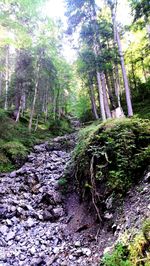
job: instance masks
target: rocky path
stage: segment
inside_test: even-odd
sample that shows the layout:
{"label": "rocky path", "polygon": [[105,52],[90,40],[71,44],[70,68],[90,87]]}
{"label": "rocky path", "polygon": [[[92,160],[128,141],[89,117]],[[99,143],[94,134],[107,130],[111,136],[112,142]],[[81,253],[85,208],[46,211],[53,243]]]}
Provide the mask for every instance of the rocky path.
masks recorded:
{"label": "rocky path", "polygon": [[63,265],[69,266],[82,265],[98,265],[99,258],[99,254],[95,252],[96,243],[94,239],[95,235],[92,236],[88,230],[88,237],[78,231],[84,224],[86,219],[86,224],[92,222],[91,217],[83,216],[84,210],[84,206],[79,207],[77,194],[71,193],[66,205],[64,201],[60,188],[59,183],[70,160],[71,156],[71,151],[75,142],[75,134],[67,136],[55,138],[51,144],[45,143],[34,147],[34,152],[29,155],[26,164],[18,170],[6,175],[1,175],[0,182],[0,218],[1,222],[0,229],[0,266],[22,266]]}
{"label": "rocky path", "polygon": [[[99,262],[104,250],[108,250],[121,233],[128,229],[133,227],[140,228],[143,219],[149,217],[150,213],[149,188],[150,188],[149,179],[149,174],[134,188],[129,191],[120,212],[117,211],[108,217],[109,221],[105,221],[102,229],[96,221],[95,217],[86,203],[81,203],[73,187],[67,183],[65,189],[69,186],[68,192],[62,190],[61,184],[64,183],[63,177],[68,165],[70,164],[71,154],[76,141],[76,134],[69,135],[55,138],[51,143],[45,143],[34,147],[34,151],[29,155],[26,163],[20,169],[9,174],[4,174],[0,176],[0,266],[8,266],[12,265],[17,266],[47,266],[51,265],[56,266],[98,266]],[[106,213],[111,211],[109,208]]]}

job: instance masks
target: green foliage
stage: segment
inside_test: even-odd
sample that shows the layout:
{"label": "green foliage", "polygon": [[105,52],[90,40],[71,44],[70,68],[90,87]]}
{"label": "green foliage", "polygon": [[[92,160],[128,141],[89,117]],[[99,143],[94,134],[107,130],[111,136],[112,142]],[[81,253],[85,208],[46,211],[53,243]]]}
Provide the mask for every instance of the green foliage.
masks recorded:
{"label": "green foliage", "polygon": [[58,184],[60,189],[63,194],[65,194],[67,190],[68,181],[67,180],[65,176],[63,177],[58,180]]}
{"label": "green foliage", "polygon": [[108,254],[108,253],[104,256],[101,263],[100,262],[100,266],[132,266],[132,264],[127,260],[125,259],[127,259],[128,251],[125,245],[124,247],[120,242],[115,248],[114,252],[112,254]]}
{"label": "green foliage", "polygon": [[91,121],[93,120],[93,116],[90,105],[89,96],[84,94],[85,95],[79,95],[79,97],[77,101],[76,108],[76,114],[78,118],[79,118],[81,122],[86,122]]}
{"label": "green foliage", "polygon": [[99,198],[102,197],[104,202],[107,197],[113,193],[118,197],[123,196],[132,184],[137,183],[139,179],[142,175],[149,162],[150,156],[150,151],[149,147],[150,139],[150,125],[148,120],[143,120],[136,118],[129,119],[127,118],[122,119],[110,120],[104,123],[97,125],[93,125],[88,128],[83,130],[80,134],[79,141],[74,153],[75,168],[76,176],[77,176],[80,188],[82,194],[91,197],[85,184],[89,184],[93,189],[93,182],[90,177],[94,176],[94,185],[96,189],[95,195],[97,204],[101,204]]}
{"label": "green foliage", "polygon": [[15,160],[18,158],[20,159],[24,159],[27,155],[27,149],[23,144],[18,141],[12,141],[5,143],[2,147],[2,148],[6,154],[10,159]]}
{"label": "green foliage", "polygon": [[70,122],[67,118],[63,117],[62,118],[58,118],[55,120],[51,120],[49,124],[49,130],[54,136],[66,134],[64,133],[71,133],[72,131],[71,123]]}
{"label": "green foliage", "polygon": [[144,223],[143,228],[136,233],[132,234],[131,241],[127,240],[125,244],[120,243],[115,246],[115,248],[111,254],[107,253],[104,256],[101,261],[100,266],[149,266],[150,258],[150,248],[149,244],[150,238],[149,239],[150,233],[150,221],[148,218]]}
{"label": "green foliage", "polygon": [[16,167],[14,166],[20,166],[23,162],[27,155],[32,149],[35,144],[48,140],[53,136],[61,135],[72,132],[72,129],[70,121],[64,117],[60,119],[53,120],[45,122],[43,117],[40,118],[38,127],[36,132],[29,133],[27,125],[29,120],[29,114],[26,112],[24,117],[21,117],[20,122],[16,123],[11,117],[12,113],[4,111],[0,109],[0,121],[1,119],[0,128],[0,172],[10,171]]}
{"label": "green foliage", "polygon": [[59,186],[63,187],[66,186],[67,182],[66,178],[64,177],[58,180],[58,182]]}
{"label": "green foliage", "polygon": [[14,169],[14,167],[6,155],[1,151],[0,152],[0,172],[8,172]]}
{"label": "green foliage", "polygon": [[143,229],[142,227],[143,234],[145,238],[149,243],[150,241],[150,219],[148,219],[144,222]]}

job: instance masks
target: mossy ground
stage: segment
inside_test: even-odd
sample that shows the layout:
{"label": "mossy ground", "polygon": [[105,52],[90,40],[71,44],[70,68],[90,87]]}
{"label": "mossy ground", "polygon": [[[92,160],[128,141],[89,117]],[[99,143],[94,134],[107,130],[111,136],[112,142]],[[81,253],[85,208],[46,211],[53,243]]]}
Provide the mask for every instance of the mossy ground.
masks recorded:
{"label": "mossy ground", "polygon": [[58,119],[54,122],[49,120],[45,123],[44,118],[40,118],[38,127],[36,132],[34,132],[35,124],[36,124],[36,120],[33,121],[33,130],[30,134],[28,130],[29,115],[27,112],[24,116],[20,118],[20,122],[16,123],[11,116],[11,112],[7,112],[1,109],[0,110],[0,172],[8,172],[14,169],[19,166],[24,162],[27,155],[32,149],[35,144],[48,140],[54,136],[58,135],[62,135],[72,130],[69,122],[65,117],[61,121]]}
{"label": "mossy ground", "polygon": [[80,133],[79,142],[74,153],[75,173],[78,183],[78,187],[83,198],[90,198],[91,200],[100,211],[102,214],[102,209],[105,208],[105,200],[113,194],[114,200],[118,199],[118,201],[123,197],[131,186],[131,185],[136,184],[141,177],[148,165],[150,157],[150,122],[147,120],[140,119],[136,117],[131,119],[127,118],[113,120],[109,120],[106,122],[98,125],[94,124],[84,129]]}

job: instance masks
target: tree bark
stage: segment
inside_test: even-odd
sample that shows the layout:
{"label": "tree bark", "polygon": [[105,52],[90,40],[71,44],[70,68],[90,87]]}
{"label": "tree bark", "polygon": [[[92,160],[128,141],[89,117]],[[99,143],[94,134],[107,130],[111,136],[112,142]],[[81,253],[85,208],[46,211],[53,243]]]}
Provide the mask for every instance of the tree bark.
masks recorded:
{"label": "tree bark", "polygon": [[120,90],[119,75],[118,66],[116,65],[114,66],[115,70],[115,77],[114,81],[115,87],[115,94],[117,98],[117,102],[119,107],[121,107],[120,96]]}
{"label": "tree bark", "polygon": [[2,94],[2,80],[3,74],[4,73],[0,72],[0,97]]}
{"label": "tree bark", "polygon": [[132,74],[134,86],[135,90],[137,90],[137,85],[135,73],[135,65],[134,67],[135,63],[133,61],[133,55],[131,51],[131,62]]}
{"label": "tree bark", "polygon": [[[101,79],[101,75],[103,75],[104,74],[100,71],[99,70],[99,66],[97,62],[96,64],[96,73],[98,86],[99,100],[100,105],[101,115],[103,121],[106,120],[106,116],[104,103],[104,99],[103,95],[104,91],[104,87],[103,89],[104,84]],[[98,56],[100,51],[101,46],[97,35],[97,22],[96,13],[95,4],[95,0],[92,0],[91,3],[92,10],[92,14],[91,18],[93,25],[95,29],[95,32],[93,38],[93,48],[96,59],[97,59]]]}
{"label": "tree bark", "polygon": [[34,95],[32,105],[30,117],[29,124],[28,129],[29,127],[29,132],[31,132],[32,126],[33,117],[35,108],[35,105],[37,96],[39,81],[39,70],[40,66],[38,64],[37,69],[37,75],[35,84]]}
{"label": "tree bark", "polygon": [[113,94],[111,90],[111,87],[108,74],[106,70],[105,72],[105,75],[107,88],[110,102],[111,104],[112,109],[115,109],[116,107],[116,106]]}
{"label": "tree bark", "polygon": [[99,118],[97,111],[95,99],[94,90],[92,81],[90,77],[89,78],[89,87],[90,91],[89,89],[90,93],[90,97],[92,109],[93,114],[95,119],[98,120]]}
{"label": "tree bark", "polygon": [[9,46],[6,46],[6,53],[5,68],[5,98],[4,109],[7,110],[8,108],[8,95],[9,81]]}
{"label": "tree bark", "polygon": [[116,35],[118,47],[120,57],[122,72],[125,89],[126,97],[127,108],[128,110],[128,115],[129,117],[133,116],[133,112],[131,99],[130,90],[128,82],[128,80],[126,72],[124,60],[122,48],[119,34],[117,28],[116,29]]}
{"label": "tree bark", "polygon": [[131,98],[129,85],[126,71],[125,66],[125,64],[123,54],[122,47],[118,30],[116,24],[115,8],[117,3],[117,2],[110,4],[111,13],[113,26],[114,32],[114,42],[117,43],[118,47],[118,50],[120,58],[122,73],[125,88],[126,100],[128,112],[128,117],[133,116],[133,112]]}
{"label": "tree bark", "polygon": [[103,90],[104,104],[105,111],[106,115],[107,118],[111,118],[111,113],[109,105],[107,91],[106,89],[105,76],[103,72],[101,74],[101,82]]}
{"label": "tree bark", "polygon": [[39,119],[39,115],[37,115],[36,123],[34,131],[35,133],[37,131]]}
{"label": "tree bark", "polygon": [[99,99],[101,114],[102,120],[105,121],[106,119],[105,109],[104,104],[104,100],[102,87],[101,82],[101,76],[100,72],[97,72],[97,79],[98,85]]}

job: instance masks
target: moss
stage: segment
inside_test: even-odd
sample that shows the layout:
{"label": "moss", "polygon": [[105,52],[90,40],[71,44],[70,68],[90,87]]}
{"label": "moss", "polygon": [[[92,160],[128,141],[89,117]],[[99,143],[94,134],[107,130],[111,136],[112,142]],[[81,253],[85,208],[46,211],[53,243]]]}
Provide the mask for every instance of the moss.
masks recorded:
{"label": "moss", "polygon": [[21,143],[17,141],[12,141],[5,143],[2,147],[2,148],[8,156],[9,157],[12,159],[17,159],[19,157],[20,159],[24,159],[27,155],[27,148]]}
{"label": "moss", "polygon": [[[40,143],[50,139],[52,137],[58,135],[62,135],[68,132],[68,133],[72,132],[70,121],[64,117],[64,118],[54,121],[50,120],[50,121],[45,122],[45,116],[39,118],[39,124],[36,132],[29,133],[28,129],[29,117],[30,117],[29,112],[25,112],[23,117],[20,117],[20,120],[17,124],[12,118],[12,111],[7,112],[2,109],[0,109],[0,153],[7,158],[7,163],[1,160],[0,165],[0,171],[2,172],[9,171],[15,167],[19,166],[23,163],[26,156],[32,149],[33,146]],[[33,129],[36,123],[36,119],[33,119]]]}
{"label": "moss", "polygon": [[106,253],[102,260],[100,264],[100,266],[132,266],[131,262],[129,262],[127,258],[128,256],[128,252],[127,247],[120,243],[118,243],[115,248],[112,254]]}
{"label": "moss", "polygon": [[8,158],[4,153],[0,152],[0,172],[8,172],[14,169],[13,165],[12,164]]}
{"label": "moss", "polygon": [[[85,196],[90,197],[92,202],[92,194],[94,195],[96,204],[101,206],[101,201],[104,202],[107,197],[113,193],[115,193],[116,197],[121,197],[125,194],[132,184],[134,184],[138,182],[148,164],[150,157],[149,149],[150,137],[150,121],[136,118],[128,119],[130,118],[124,118],[122,119],[110,120],[98,125],[93,125],[81,131],[80,134],[79,141],[74,153],[75,171],[81,194]],[[85,185],[89,183],[89,186]]]}

